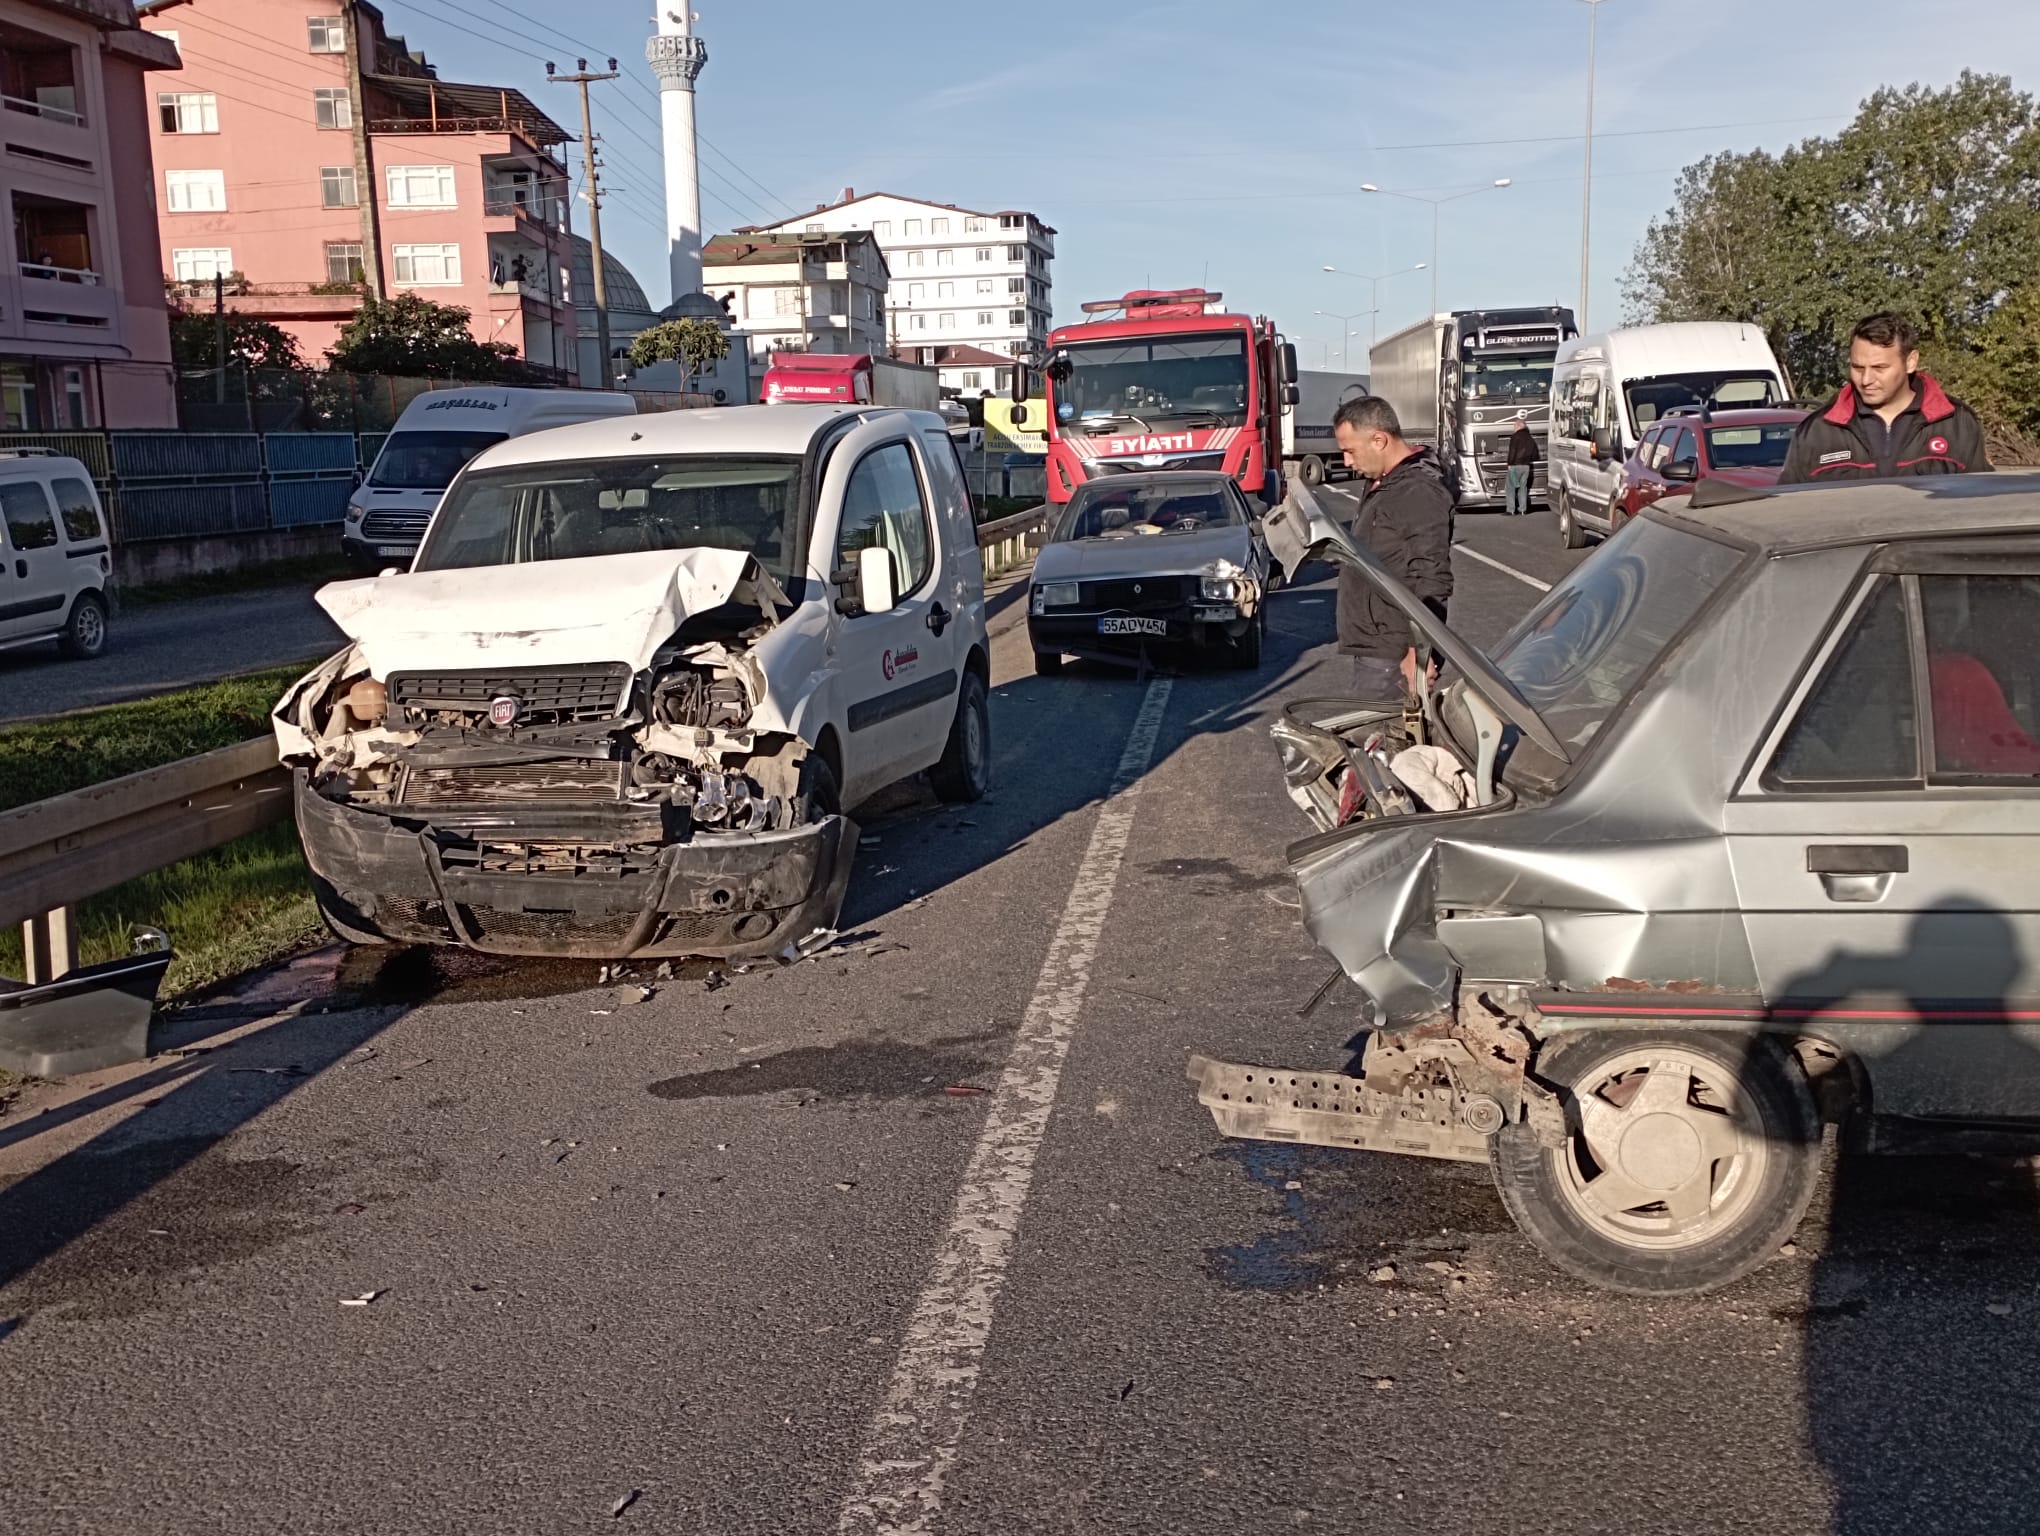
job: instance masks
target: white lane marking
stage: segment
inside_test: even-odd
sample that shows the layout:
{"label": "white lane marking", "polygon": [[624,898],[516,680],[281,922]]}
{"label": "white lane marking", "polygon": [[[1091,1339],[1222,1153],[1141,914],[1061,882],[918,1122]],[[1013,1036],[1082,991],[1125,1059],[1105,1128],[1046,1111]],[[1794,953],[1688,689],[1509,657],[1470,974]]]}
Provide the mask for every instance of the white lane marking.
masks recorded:
{"label": "white lane marking", "polygon": [[1455,550],[1521,581],[1542,592],[1551,591],[1551,584],[1533,577],[1460,542],[1453,546]]}
{"label": "white lane marking", "polygon": [[1011,1249],[1130,837],[1141,780],[1152,760],[1173,683],[1164,677],[1149,684],[1055,931],[1014,1046],[959,1189],[951,1221],[912,1315],[886,1396],[867,1429],[853,1488],[843,1505],[837,1529],[844,1536],[905,1536],[932,1531],[940,1516],[944,1481],[957,1456]]}

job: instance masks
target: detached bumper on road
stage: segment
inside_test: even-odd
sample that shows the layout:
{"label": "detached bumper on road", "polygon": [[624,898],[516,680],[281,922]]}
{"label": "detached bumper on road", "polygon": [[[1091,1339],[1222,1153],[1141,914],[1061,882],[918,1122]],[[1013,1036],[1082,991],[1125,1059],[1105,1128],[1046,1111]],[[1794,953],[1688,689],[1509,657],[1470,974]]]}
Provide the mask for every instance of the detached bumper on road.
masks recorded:
{"label": "detached bumper on road", "polygon": [[411,815],[394,815],[342,805],[315,792],[302,769],[295,776],[297,822],[321,906],[344,937],[459,946],[491,954],[605,959],[767,955],[835,921],[847,886],[856,847],[856,826],[842,815],[784,832],[709,835],[644,851],[642,859],[613,871],[593,867],[533,873],[487,867],[480,847],[614,847],[596,823],[657,818],[656,809],[622,806],[502,806],[479,837]]}

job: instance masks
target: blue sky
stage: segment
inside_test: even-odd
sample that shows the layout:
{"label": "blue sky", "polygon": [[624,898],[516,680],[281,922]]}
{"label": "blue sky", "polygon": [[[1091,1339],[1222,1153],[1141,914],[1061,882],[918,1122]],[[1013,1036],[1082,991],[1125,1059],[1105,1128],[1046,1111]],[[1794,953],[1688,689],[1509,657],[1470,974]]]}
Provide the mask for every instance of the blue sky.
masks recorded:
{"label": "blue sky", "polygon": [[[1078,303],[1140,286],[1216,286],[1232,308],[1271,313],[1311,365],[1338,365],[1341,334],[1354,329],[1353,367],[1365,353],[1368,319],[1322,320],[1313,311],[1366,311],[1369,285],[1321,273],[1324,264],[1376,274],[1430,259],[1431,209],[1358,191],[1361,182],[1435,196],[1511,177],[1513,186],[1451,203],[1440,213],[1439,306],[1577,303],[1588,8],[1578,0],[1189,0],[1126,6],[1054,0],[976,5],[947,0],[694,0],[710,58],[698,91],[709,230],[806,211],[852,185],[986,208],[1031,208],[1059,230],[1053,278],[1057,321],[1075,319]],[[2040,0],[1605,0],[1599,9],[1591,322],[1619,319],[1619,278],[1648,219],[1667,205],[1678,168],[1715,150],[1772,147],[1838,129],[1880,84],[1948,84],[1966,67],[2009,74],[2020,89],[2040,91]],[[543,59],[617,56],[627,79],[597,87],[597,130],[605,136],[605,236],[659,304],[666,299],[655,86],[642,58],[653,5],[637,0],[382,0],[388,19],[450,79],[518,85],[578,127],[572,90],[544,84]],[[1420,317],[1429,301],[1428,272],[1380,284],[1381,333]]]}

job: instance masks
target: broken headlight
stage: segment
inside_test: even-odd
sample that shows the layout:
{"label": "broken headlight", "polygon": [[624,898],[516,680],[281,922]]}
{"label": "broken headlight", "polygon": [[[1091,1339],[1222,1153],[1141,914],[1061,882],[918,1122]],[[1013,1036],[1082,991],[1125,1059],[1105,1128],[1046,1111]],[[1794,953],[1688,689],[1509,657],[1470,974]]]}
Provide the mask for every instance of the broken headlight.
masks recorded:
{"label": "broken headlight", "polygon": [[1244,568],[1222,557],[1206,565],[1201,574],[1201,595],[1204,600],[1214,602],[1236,602],[1241,594],[1241,578],[1245,573]]}
{"label": "broken headlight", "polygon": [[1033,590],[1031,611],[1035,614],[1042,614],[1049,608],[1077,606],[1080,600],[1078,583],[1073,582],[1056,582],[1036,585]]}

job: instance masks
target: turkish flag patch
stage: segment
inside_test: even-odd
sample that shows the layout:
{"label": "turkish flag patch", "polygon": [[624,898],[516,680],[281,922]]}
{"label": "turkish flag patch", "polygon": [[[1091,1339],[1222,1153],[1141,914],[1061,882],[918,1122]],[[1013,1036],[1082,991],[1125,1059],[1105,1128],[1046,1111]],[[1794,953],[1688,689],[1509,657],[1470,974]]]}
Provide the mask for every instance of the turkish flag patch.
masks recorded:
{"label": "turkish flag patch", "polygon": [[1929,440],[1929,448],[1931,453],[1938,455],[1946,454],[1950,444],[1945,437],[1937,436]]}

